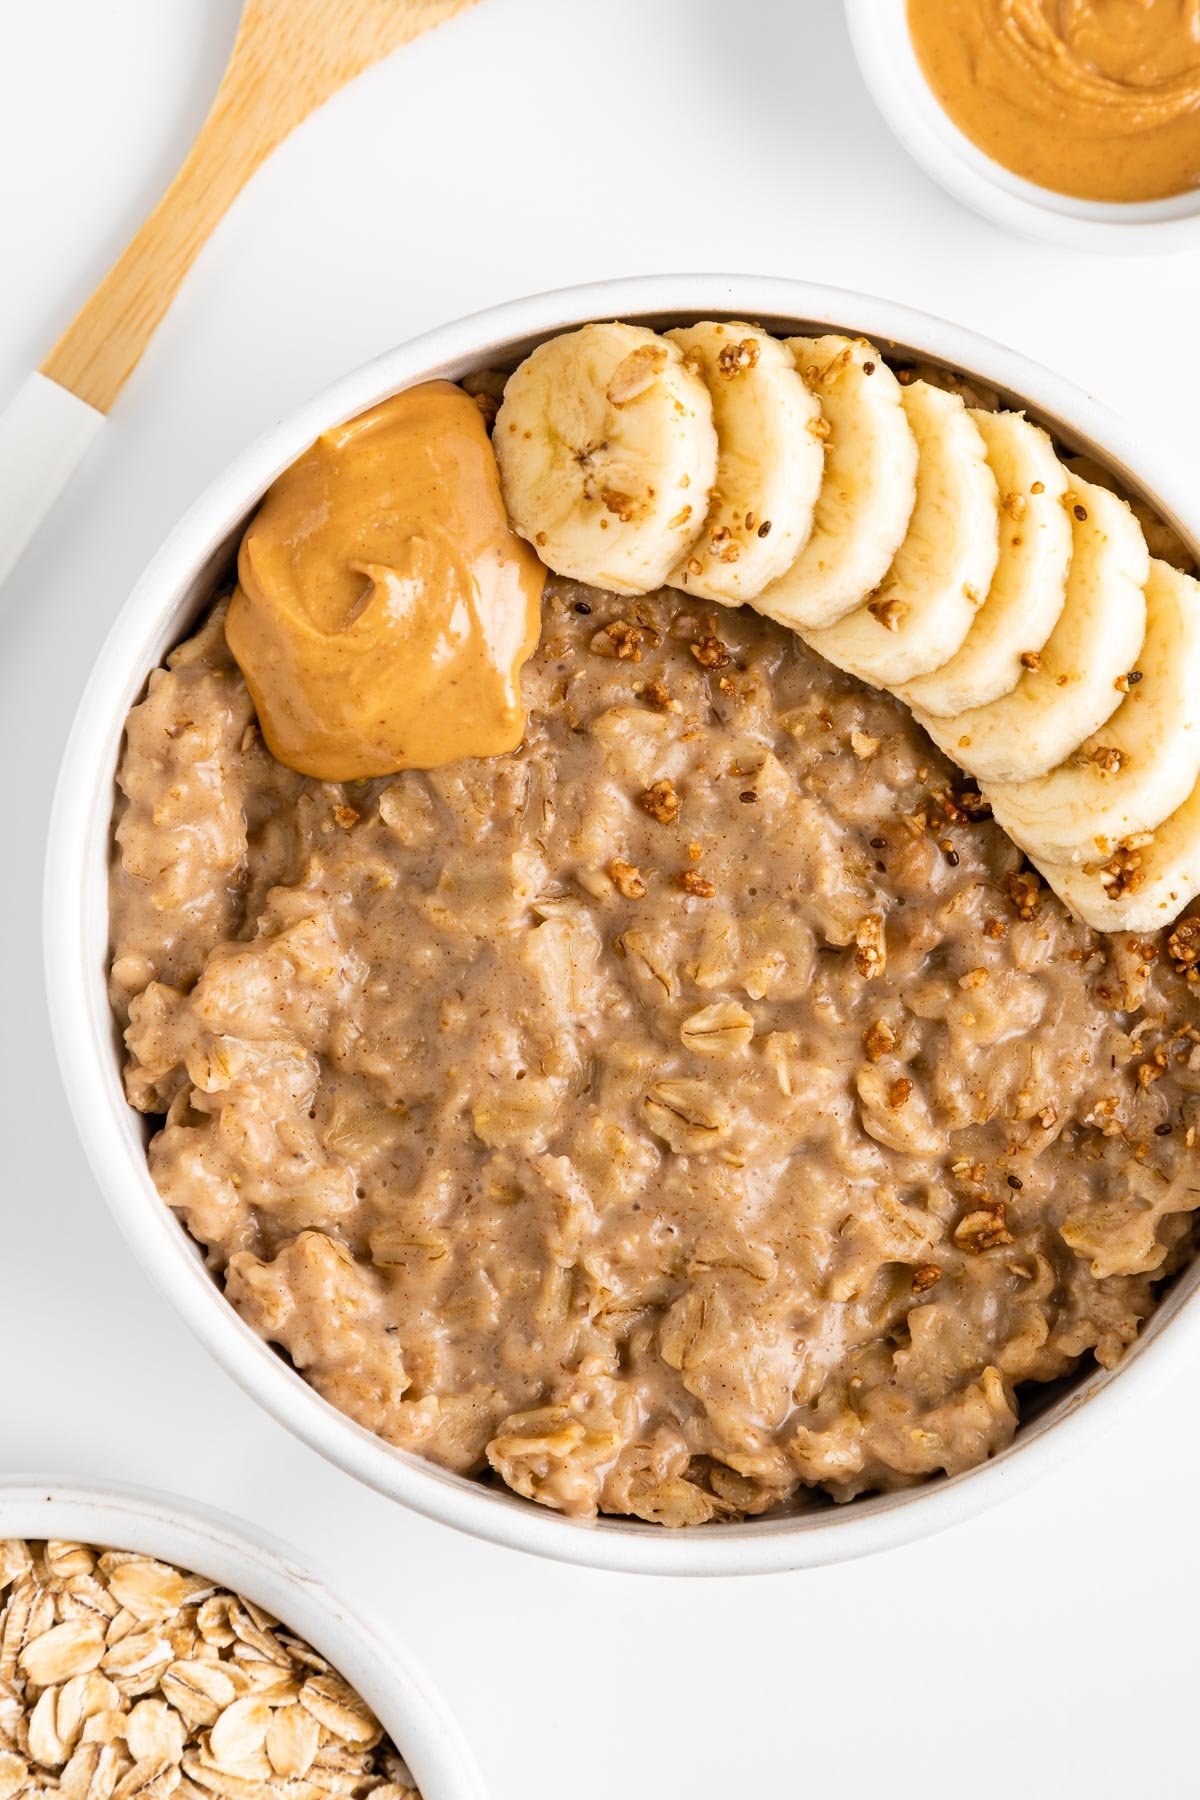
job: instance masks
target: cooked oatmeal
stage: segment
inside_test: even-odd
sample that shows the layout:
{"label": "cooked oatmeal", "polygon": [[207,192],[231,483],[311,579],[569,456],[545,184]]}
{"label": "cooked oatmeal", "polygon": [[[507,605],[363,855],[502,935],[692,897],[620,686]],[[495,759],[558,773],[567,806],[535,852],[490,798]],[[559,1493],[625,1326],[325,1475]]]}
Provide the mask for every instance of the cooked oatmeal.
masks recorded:
{"label": "cooked oatmeal", "polygon": [[276,1795],[294,1800],[421,1800],[409,1770],[362,1699],[318,1653],[256,1605],[211,1581],[142,1555],[62,1540],[0,1539],[0,1796],[17,1800],[57,1794],[68,1800],[267,1800]]}
{"label": "cooked oatmeal", "polygon": [[1192,1252],[1200,1017],[1186,925],[1155,938],[1102,937],[1070,919],[899,703],[838,673],[771,621],[669,593],[626,601],[552,577],[539,648],[523,674],[530,730],[515,754],[377,781],[327,785],[282,768],[264,748],[217,610],[157,673],[127,724],[112,880],[112,999],[126,1030],[128,1097],[151,1118],[150,1168],[237,1310],[333,1404],[389,1442],[573,1514],[618,1513],[678,1526],[905,1484],[979,1463],[1013,1437],[1023,1385],[1064,1376],[1089,1354],[1112,1367],[1154,1306],[1155,1286]]}

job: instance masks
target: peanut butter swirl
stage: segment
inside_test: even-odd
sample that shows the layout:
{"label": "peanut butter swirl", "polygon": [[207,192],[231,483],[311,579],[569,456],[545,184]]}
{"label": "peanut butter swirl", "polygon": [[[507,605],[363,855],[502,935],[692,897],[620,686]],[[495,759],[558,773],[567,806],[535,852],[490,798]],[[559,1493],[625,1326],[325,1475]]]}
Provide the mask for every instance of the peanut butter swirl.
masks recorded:
{"label": "peanut butter swirl", "polygon": [[267,744],[277,759],[299,772],[329,781],[364,778],[509,752],[520,743],[525,727],[519,673],[538,641],[544,569],[508,524],[491,446],[476,402],[450,382],[435,381],[402,393],[325,434],[274,483],[242,541],[225,636],[247,682]]}
{"label": "peanut butter swirl", "polygon": [[1148,200],[1186,191],[1200,183],[1200,0],[907,0],[911,35],[928,82],[949,116],[982,149],[1019,175],[1061,192],[1108,201]]}

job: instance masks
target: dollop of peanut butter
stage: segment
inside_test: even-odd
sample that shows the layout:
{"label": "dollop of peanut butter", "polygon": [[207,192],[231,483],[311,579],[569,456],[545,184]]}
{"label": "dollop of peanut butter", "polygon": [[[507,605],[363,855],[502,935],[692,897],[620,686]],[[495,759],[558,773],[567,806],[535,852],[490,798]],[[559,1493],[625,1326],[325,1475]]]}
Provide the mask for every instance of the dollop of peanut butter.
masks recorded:
{"label": "dollop of peanut butter", "polygon": [[908,0],[908,22],[914,48],[932,92],[954,123],[984,151],[1018,175],[1061,193],[1112,202],[1142,201],[1184,192],[1200,184],[1200,0]]}
{"label": "dollop of peanut butter", "polygon": [[479,408],[471,397],[450,382],[436,381],[406,391],[325,434],[273,483],[239,547],[238,581],[225,624],[227,642],[246,679],[267,745],[279,761],[305,774],[331,781],[371,777],[512,751],[525,733],[519,673],[538,642],[544,567],[509,526],[493,453]]}

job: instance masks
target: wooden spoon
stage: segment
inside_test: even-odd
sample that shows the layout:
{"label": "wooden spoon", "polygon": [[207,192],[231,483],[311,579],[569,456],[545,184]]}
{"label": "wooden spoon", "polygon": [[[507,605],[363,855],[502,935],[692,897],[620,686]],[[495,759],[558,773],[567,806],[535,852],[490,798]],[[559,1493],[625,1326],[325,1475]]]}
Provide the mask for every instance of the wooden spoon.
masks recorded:
{"label": "wooden spoon", "polygon": [[175,179],[131,243],[0,418],[0,582],[5,577],[63,486],[132,372],[201,248],[251,175],[291,130],[341,87],[398,47],[474,4],[476,0],[245,0],[237,36],[213,106]]}

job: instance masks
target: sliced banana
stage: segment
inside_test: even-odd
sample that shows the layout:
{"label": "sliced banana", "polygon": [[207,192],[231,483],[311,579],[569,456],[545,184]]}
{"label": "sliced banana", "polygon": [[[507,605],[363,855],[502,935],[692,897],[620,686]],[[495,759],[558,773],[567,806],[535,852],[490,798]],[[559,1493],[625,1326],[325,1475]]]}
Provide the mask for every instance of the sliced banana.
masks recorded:
{"label": "sliced banana", "polygon": [[1181,807],[1153,832],[1120,845],[1107,862],[1084,867],[1063,863],[1037,862],[1042,876],[1071,912],[1099,932],[1152,931],[1171,923],[1200,892],[1200,787],[1198,783]]}
{"label": "sliced banana", "polygon": [[1024,673],[1021,658],[1042,650],[1063,610],[1072,543],[1071,524],[1062,504],[1069,481],[1046,433],[1017,413],[972,409],[971,415],[982,437],[1001,498],[999,559],[987,596],[958,652],[940,668],[894,690],[905,703],[942,718],[986,705],[1012,691]]}
{"label": "sliced banana", "polygon": [[1152,561],[1145,591],[1146,633],[1133,684],[1109,720],[1074,756],[1047,775],[1026,783],[986,785],[984,790],[1002,827],[1032,858],[1055,863],[1090,864],[1110,856],[1123,840],[1155,829],[1182,805],[1200,777],[1200,586],[1162,561]]}
{"label": "sliced banana", "polygon": [[642,594],[660,587],[702,526],[717,471],[717,440],[708,388],[687,364],[679,346],[645,328],[617,322],[590,324],[541,344],[510,376],[492,437],[511,523],[556,573],[626,594]]}
{"label": "sliced banana", "polygon": [[1127,501],[1142,527],[1151,555],[1187,573],[1197,573],[1197,560],[1177,530],[1157,514],[1143,498],[1123,487],[1119,476],[1087,455],[1070,453],[1063,458],[1070,476],[1088,480],[1116,492]]}
{"label": "sliced banana", "polygon": [[875,686],[892,688],[941,666],[959,650],[988,591],[997,564],[999,547],[999,491],[987,461],[983,438],[960,397],[919,381],[902,388],[904,410],[919,450],[915,503],[907,533],[876,595],[831,627],[799,633],[808,645],[831,662]]}
{"label": "sliced banana", "polygon": [[824,429],[819,405],[783,344],[750,324],[709,321],[666,333],[705,382],[711,398],[718,445],[716,486],[699,537],[668,577],[669,583],[695,595],[734,606],[752,599],[794,561],[809,537],[824,464]]}
{"label": "sliced banana", "polygon": [[1145,635],[1144,589],[1149,573],[1149,556],[1141,529],[1127,505],[1105,489],[1076,480],[1069,493],[1073,546],[1064,611],[1038,658],[1010,693],[985,707],[970,710],[952,719],[936,718],[915,707],[913,713],[946,755],[984,782],[1023,782],[1044,775],[1072,756],[1110,717],[1122,700],[1122,679],[1135,668]]}
{"label": "sliced banana", "polygon": [[902,387],[873,346],[864,340],[829,335],[816,338],[792,337],[786,342],[808,387],[816,394],[830,435],[826,438],[824,476],[816,502],[811,534],[794,563],[753,600],[756,610],[791,627],[819,628],[832,625],[862,603],[883,580],[907,532],[916,496],[917,446],[905,414]]}

